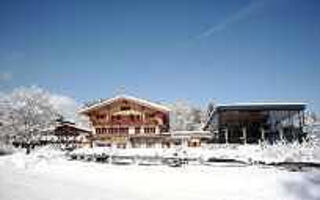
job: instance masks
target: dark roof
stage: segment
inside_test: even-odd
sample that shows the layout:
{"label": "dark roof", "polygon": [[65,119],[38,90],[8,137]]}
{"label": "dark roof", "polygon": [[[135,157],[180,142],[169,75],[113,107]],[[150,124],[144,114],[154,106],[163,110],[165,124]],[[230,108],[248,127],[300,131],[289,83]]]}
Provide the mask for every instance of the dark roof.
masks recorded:
{"label": "dark roof", "polygon": [[248,103],[246,104],[238,104],[222,105],[218,105],[216,108],[217,111],[230,110],[273,110],[294,110],[298,111],[299,110],[303,110],[306,108],[306,104],[304,103]]}
{"label": "dark roof", "polygon": [[[63,125],[59,125],[55,127],[55,135],[79,135],[79,132],[84,133],[92,133],[92,131],[91,130],[87,130],[87,129],[76,126],[72,124],[61,124]],[[68,128],[66,132],[62,131],[66,128]]]}

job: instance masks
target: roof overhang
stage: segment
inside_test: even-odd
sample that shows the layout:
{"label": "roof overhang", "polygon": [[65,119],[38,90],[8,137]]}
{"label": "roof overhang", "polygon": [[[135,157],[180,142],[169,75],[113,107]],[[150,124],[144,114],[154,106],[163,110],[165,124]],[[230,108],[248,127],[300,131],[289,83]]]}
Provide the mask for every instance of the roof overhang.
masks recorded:
{"label": "roof overhang", "polygon": [[273,103],[246,103],[226,104],[221,104],[216,106],[216,111],[227,110],[272,110],[305,110],[305,109],[307,105],[306,103],[289,103],[283,102],[279,103],[275,102]]}
{"label": "roof overhang", "polygon": [[103,101],[99,103],[93,105],[86,108],[81,109],[79,112],[81,114],[87,114],[92,111],[96,110],[102,107],[110,104],[120,100],[125,100],[132,101],[138,104],[151,108],[165,112],[170,112],[170,109],[165,106],[155,103],[142,99],[131,96],[125,95],[121,95]]}

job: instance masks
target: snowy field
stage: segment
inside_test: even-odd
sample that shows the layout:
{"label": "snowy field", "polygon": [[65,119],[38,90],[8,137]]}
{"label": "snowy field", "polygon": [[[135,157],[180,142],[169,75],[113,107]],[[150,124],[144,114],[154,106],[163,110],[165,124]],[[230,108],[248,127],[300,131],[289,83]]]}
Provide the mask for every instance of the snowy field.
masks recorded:
{"label": "snowy field", "polygon": [[290,172],[279,168],[255,166],[213,165],[208,166],[202,165],[189,165],[177,168],[165,166],[139,166],[135,165],[123,166],[102,163],[66,160],[62,153],[57,151],[39,152],[28,155],[19,152],[12,155],[0,157],[0,200],[7,200],[34,200],[95,199],[118,200],[122,199],[139,200],[151,199],[156,200],[170,199],[199,200],[204,199],[233,200],[268,200],[272,199],[295,200],[320,200],[320,172],[316,170],[310,170],[302,172]]}
{"label": "snowy field", "polygon": [[288,144],[280,143],[273,145],[262,144],[256,145],[223,144],[216,144],[200,148],[194,148],[180,147],[165,149],[167,148],[145,148],[121,149],[101,147],[91,148],[80,148],[72,152],[78,155],[87,155],[102,154],[118,156],[129,156],[133,157],[137,156],[162,157],[169,157],[176,153],[177,153],[179,157],[194,158],[205,161],[211,158],[224,159],[231,159],[247,163],[261,162],[268,163],[291,162],[299,162],[320,163],[320,144],[308,142],[310,143],[290,143]]}

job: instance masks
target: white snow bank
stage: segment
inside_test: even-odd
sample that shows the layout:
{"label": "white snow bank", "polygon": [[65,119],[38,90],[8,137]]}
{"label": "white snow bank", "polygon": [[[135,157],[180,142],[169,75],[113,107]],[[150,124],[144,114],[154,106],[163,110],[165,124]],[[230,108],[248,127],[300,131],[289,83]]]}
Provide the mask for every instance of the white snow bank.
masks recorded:
{"label": "white snow bank", "polygon": [[191,150],[191,151],[198,151],[198,155],[201,155],[206,160],[210,158],[231,159],[248,162],[263,162],[267,163],[278,162],[311,162],[320,163],[320,146],[312,143],[288,143],[287,144],[281,143],[270,145],[265,144],[255,145],[214,145],[207,149]]}
{"label": "white snow bank", "polygon": [[11,154],[15,152],[15,149],[10,145],[5,144],[0,141],[0,156]]}
{"label": "white snow bank", "polygon": [[48,164],[53,163],[60,159],[64,159],[64,156],[65,152],[63,152],[57,149],[50,146],[46,146],[48,147],[42,147],[42,148],[31,151],[31,153],[27,155],[24,149],[19,150],[21,151],[16,150],[16,153],[12,154],[12,155],[0,157],[0,164],[4,165],[7,164],[20,169],[26,169],[37,168],[41,169],[42,167],[43,166]]}
{"label": "white snow bank", "polygon": [[[172,157],[187,158],[190,160],[195,160],[199,164],[210,159],[231,159],[248,163],[263,162],[267,163],[288,162],[305,162],[320,163],[320,150],[319,146],[309,143],[298,144],[300,143],[284,144],[280,143],[275,145],[213,145],[209,147],[201,148],[179,148],[163,149],[159,148],[149,149],[140,149],[136,148],[132,149],[118,149],[105,147],[91,148],[80,148],[70,153],[74,154],[85,155],[103,154],[122,157],[136,157],[134,158],[144,157],[148,159],[149,157],[158,158],[165,158]],[[66,160],[65,155],[67,153],[51,147],[44,147],[31,152],[31,155],[26,155],[24,151],[21,151],[9,156],[4,156],[0,157],[0,162],[7,162],[13,166],[24,169],[37,168],[42,169],[46,167],[43,167],[62,160]]]}
{"label": "white snow bank", "polygon": [[166,157],[175,156],[192,159],[196,159],[206,161],[211,158],[222,159],[231,159],[249,163],[260,162],[270,163],[277,162],[309,162],[320,163],[320,146],[310,142],[306,143],[290,143],[288,144],[280,143],[272,145],[263,144],[257,145],[253,145],[217,144],[201,148],[172,148],[168,149],[154,148],[149,148],[141,149],[137,148],[127,149],[116,149],[105,147],[87,148],[78,149],[71,153],[80,154],[100,154],[104,153],[108,155],[119,156],[146,157]]}

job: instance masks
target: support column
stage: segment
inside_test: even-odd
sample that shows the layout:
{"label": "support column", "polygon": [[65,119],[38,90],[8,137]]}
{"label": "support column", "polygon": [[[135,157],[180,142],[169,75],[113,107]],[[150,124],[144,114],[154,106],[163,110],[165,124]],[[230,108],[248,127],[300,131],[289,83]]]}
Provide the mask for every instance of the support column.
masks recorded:
{"label": "support column", "polygon": [[128,131],[129,135],[131,135],[135,134],[135,127],[134,126],[130,126]]}
{"label": "support column", "polygon": [[181,146],[183,147],[187,147],[188,145],[188,139],[186,138],[182,138],[181,141]]}
{"label": "support column", "polygon": [[266,137],[265,139],[265,131],[263,127],[260,128],[261,134],[261,140],[264,141],[265,141]]}
{"label": "support column", "polygon": [[278,130],[280,139],[282,141],[284,141],[284,135],[283,128],[279,128]]}
{"label": "support column", "polygon": [[131,142],[128,140],[126,143],[126,148],[132,148]]}
{"label": "support column", "polygon": [[242,128],[243,140],[244,144],[247,144],[247,134],[246,127],[244,127]]}
{"label": "support column", "polygon": [[225,141],[226,144],[230,143],[229,142],[228,135],[228,131],[227,127],[224,131]]}
{"label": "support column", "polygon": [[155,129],[155,134],[160,134],[160,130],[159,126],[156,126]]}

